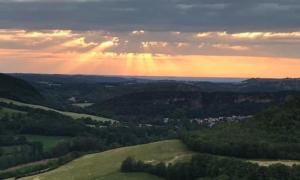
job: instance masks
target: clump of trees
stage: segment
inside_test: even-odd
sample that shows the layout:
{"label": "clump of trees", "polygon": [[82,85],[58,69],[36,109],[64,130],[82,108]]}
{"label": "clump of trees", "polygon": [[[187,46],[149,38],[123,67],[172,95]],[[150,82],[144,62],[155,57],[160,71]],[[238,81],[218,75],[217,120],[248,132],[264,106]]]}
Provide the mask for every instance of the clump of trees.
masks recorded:
{"label": "clump of trees", "polygon": [[293,180],[300,179],[300,166],[289,167],[279,164],[272,165],[268,167],[263,167],[247,162],[231,158],[222,158],[214,156],[208,155],[195,155],[190,162],[180,162],[173,164],[167,164],[162,163],[156,164],[148,164],[141,161],[138,161],[131,157],[124,160],[121,166],[121,172],[144,172],[159,176],[171,180],[194,180],[198,179],[231,180],[238,180],[242,179],[253,180],[270,180],[274,179],[287,180]]}

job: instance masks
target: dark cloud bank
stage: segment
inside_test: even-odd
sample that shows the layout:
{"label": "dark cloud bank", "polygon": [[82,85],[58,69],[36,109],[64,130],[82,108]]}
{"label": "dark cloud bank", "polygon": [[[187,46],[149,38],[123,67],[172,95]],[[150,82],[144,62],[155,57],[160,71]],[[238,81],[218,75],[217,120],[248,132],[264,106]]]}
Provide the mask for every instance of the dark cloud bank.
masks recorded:
{"label": "dark cloud bank", "polygon": [[50,29],[96,30],[101,29],[117,31],[125,31],[135,29],[143,29],[155,31],[227,31],[231,32],[240,31],[294,31],[300,29],[300,0],[96,0],[92,1],[74,0],[57,1],[45,0],[34,1],[24,0],[15,1],[9,0],[0,0],[0,28]]}

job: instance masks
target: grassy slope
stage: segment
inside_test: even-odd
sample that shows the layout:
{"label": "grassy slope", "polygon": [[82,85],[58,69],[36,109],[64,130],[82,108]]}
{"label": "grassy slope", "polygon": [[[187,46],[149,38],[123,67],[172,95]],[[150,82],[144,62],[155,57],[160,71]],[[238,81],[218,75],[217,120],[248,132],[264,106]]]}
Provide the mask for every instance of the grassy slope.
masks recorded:
{"label": "grassy slope", "polygon": [[24,112],[17,110],[9,108],[1,107],[0,110],[0,117],[4,116],[5,115],[11,115],[19,113],[24,113]]}
{"label": "grassy slope", "polygon": [[184,155],[188,155],[193,152],[188,151],[185,146],[178,140],[170,140],[168,141],[164,141],[148,144],[128,147],[116,149],[100,153],[88,155],[73,161],[55,170],[38,175],[24,178],[24,180],[32,180],[36,179],[43,180],[56,180],[60,179],[85,180],[93,179],[94,180],[159,180],[162,179],[148,174],[142,173],[121,173],[119,169],[122,161],[128,156],[132,156],[140,160],[149,161],[163,161],[168,162],[173,160],[177,157],[181,157]]}
{"label": "grassy slope", "polygon": [[25,135],[27,140],[30,142],[41,142],[43,145],[44,150],[46,151],[52,149],[54,147],[60,142],[68,139],[70,137],[56,136],[48,136],[32,135]]}
{"label": "grassy slope", "polygon": [[268,166],[276,164],[282,164],[287,166],[300,165],[300,161],[290,160],[250,160],[247,162],[255,163],[259,165],[260,166]]}
{"label": "grassy slope", "polygon": [[69,116],[75,119],[84,118],[90,118],[94,120],[101,121],[116,121],[114,120],[97,116],[85,114],[81,114],[72,112],[67,112],[54,109],[43,106],[30,104],[20,102],[8,99],[2,98],[0,98],[0,102],[8,103],[12,103],[12,104],[20,106],[24,106],[32,108],[47,110],[52,111],[56,111],[54,112],[60,113],[64,115]]}
{"label": "grassy slope", "polygon": [[[156,180],[162,180],[161,178],[145,173],[121,173],[120,170],[121,163],[126,157],[131,156],[149,163],[163,162],[168,163],[175,163],[181,161],[188,161],[195,153],[188,150],[182,142],[178,140],[170,140],[166,141],[162,141],[154,143],[121,148],[95,154],[87,155],[71,162],[57,169],[41,174],[33,176],[22,178],[24,180],[55,180],[59,179],[86,180]],[[246,161],[259,164],[261,166],[267,166],[280,163],[289,166],[300,163],[299,161],[288,161],[258,160],[246,160]]]}

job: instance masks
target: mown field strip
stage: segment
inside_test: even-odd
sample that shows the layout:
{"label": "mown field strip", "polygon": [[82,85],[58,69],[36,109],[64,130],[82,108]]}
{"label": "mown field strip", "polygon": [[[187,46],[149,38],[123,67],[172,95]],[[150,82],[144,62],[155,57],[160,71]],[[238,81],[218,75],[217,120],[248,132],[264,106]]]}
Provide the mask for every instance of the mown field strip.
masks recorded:
{"label": "mown field strip", "polygon": [[116,122],[116,121],[111,119],[97,116],[86,114],[77,113],[71,112],[62,111],[47,107],[39,105],[35,105],[26,103],[19,102],[14,100],[2,98],[0,98],[0,102],[9,103],[19,106],[23,106],[32,108],[45,110],[49,111],[53,111],[67,116],[71,117],[75,119],[84,118],[90,118],[96,121],[105,121]]}
{"label": "mown field strip", "polygon": [[165,162],[172,161],[174,157],[181,156],[184,154],[191,154],[192,152],[188,150],[182,142],[178,140],[170,140],[166,141],[162,141],[154,143],[134,146],[121,148],[116,149],[100,153],[83,156],[83,157],[73,161],[55,170],[51,171],[41,174],[35,176],[23,178],[23,180],[58,180],[62,179],[83,180],[89,180],[93,179],[102,180],[162,180],[161,178],[151,175],[144,173],[121,173],[120,168],[122,161],[129,156],[135,157],[137,159],[145,161],[150,161]]}

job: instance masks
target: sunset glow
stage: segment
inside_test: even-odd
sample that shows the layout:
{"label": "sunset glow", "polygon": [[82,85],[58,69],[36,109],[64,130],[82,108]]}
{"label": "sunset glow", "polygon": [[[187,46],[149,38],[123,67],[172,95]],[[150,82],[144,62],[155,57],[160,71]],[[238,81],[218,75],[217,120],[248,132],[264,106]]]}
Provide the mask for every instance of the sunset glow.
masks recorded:
{"label": "sunset glow", "polygon": [[243,32],[239,33],[215,32],[180,33],[168,32],[152,32],[141,30],[123,33],[114,33],[102,31],[45,30],[41,31],[14,30],[1,29],[0,32],[0,71],[5,72],[50,73],[85,74],[114,75],[163,76],[216,77],[274,77],[278,78],[289,77],[300,77],[300,52],[291,53],[292,55],[282,53],[281,55],[276,57],[277,49],[276,45],[271,47],[266,41],[281,43],[289,41],[297,44],[300,37],[300,32],[283,32],[279,33],[265,32]]}

